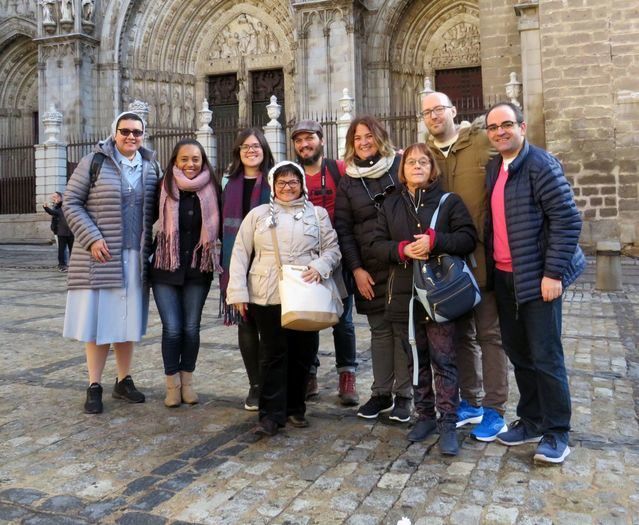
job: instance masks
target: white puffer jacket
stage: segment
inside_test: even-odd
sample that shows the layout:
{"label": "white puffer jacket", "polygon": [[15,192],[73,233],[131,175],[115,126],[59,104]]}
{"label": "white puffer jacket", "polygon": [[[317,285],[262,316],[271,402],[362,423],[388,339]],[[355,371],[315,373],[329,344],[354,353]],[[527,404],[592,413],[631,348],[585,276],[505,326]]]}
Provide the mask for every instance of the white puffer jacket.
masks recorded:
{"label": "white puffer jacket", "polygon": [[[230,279],[227,292],[227,304],[250,303],[261,305],[275,305],[280,304],[278,285],[279,276],[270,228],[271,213],[269,203],[255,208],[248,213],[241,225],[233,248],[230,265]],[[327,211],[321,207],[315,207],[308,201],[304,207],[304,197],[285,203],[275,199],[273,204],[277,223],[276,230],[282,264],[307,265],[317,270],[323,279],[329,278],[338,265],[341,257],[336,234],[331,224]],[[321,229],[322,257],[319,256],[319,230],[315,210],[320,221]],[[304,210],[303,216],[299,219],[295,219],[295,215]],[[251,264],[251,256],[254,252],[254,257]]]}

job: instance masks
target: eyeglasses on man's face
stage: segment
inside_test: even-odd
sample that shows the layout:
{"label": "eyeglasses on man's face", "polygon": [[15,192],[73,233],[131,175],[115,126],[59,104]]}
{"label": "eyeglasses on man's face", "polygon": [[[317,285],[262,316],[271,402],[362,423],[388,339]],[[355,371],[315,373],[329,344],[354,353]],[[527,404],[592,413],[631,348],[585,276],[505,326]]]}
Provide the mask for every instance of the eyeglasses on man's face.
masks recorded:
{"label": "eyeglasses on man's face", "polygon": [[275,187],[278,189],[283,189],[287,186],[291,188],[292,189],[297,189],[300,185],[300,181],[296,179],[292,179],[290,180],[279,180],[275,182]]}
{"label": "eyeglasses on man's face", "polygon": [[117,131],[123,136],[126,137],[132,135],[136,138],[138,138],[142,136],[144,132],[142,130],[138,129],[119,128]]}
{"label": "eyeglasses on man's face", "polygon": [[519,123],[511,121],[505,121],[500,124],[491,124],[486,127],[487,132],[491,133],[495,133],[501,128],[502,130],[507,132],[513,129]]}
{"label": "eyeglasses on man's face", "polygon": [[254,143],[252,144],[242,144],[239,149],[244,152],[251,151],[258,151],[262,149],[261,145],[258,143]]}
{"label": "eyeglasses on man's face", "polygon": [[409,167],[414,167],[418,165],[423,168],[426,168],[431,166],[430,160],[428,158],[424,157],[419,159],[410,158],[405,161],[405,165]]}
{"label": "eyeglasses on man's face", "polygon": [[422,117],[426,118],[430,118],[431,116],[435,117],[439,117],[443,115],[446,109],[452,108],[452,106],[447,106],[441,105],[430,109],[426,109],[421,112]]}

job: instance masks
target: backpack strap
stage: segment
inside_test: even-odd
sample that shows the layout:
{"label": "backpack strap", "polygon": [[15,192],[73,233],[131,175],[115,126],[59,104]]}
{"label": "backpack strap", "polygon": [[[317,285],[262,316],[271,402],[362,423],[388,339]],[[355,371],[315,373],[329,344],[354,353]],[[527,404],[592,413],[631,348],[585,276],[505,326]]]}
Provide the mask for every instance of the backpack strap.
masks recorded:
{"label": "backpack strap", "polygon": [[413,278],[413,284],[411,296],[409,303],[408,338],[413,359],[413,372],[412,383],[414,386],[418,386],[419,372],[419,359],[416,344],[415,330],[414,309],[414,304],[415,296],[414,291],[415,287]]}
{"label": "backpack strap", "polygon": [[90,180],[90,186],[92,189],[95,185],[101,169],[103,163],[106,157],[106,155],[100,152],[96,152],[93,157],[90,166],[89,170]]}
{"label": "backpack strap", "polygon": [[341,174],[339,170],[338,165],[336,160],[326,158],[324,159],[326,167],[332,178],[334,182],[336,188],[338,187],[341,178]]}

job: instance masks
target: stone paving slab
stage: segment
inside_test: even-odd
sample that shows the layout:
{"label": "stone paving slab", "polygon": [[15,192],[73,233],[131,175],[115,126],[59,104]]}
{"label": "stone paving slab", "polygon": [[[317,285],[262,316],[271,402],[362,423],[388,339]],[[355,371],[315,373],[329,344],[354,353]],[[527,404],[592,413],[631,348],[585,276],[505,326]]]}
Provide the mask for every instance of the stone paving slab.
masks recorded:
{"label": "stone paving slab", "polygon": [[[356,418],[356,410],[338,404],[330,335],[321,334],[320,397],[308,405],[310,429],[287,428],[273,439],[258,440],[250,433],[257,416],[242,409],[247,384],[234,329],[224,327],[217,317],[218,291],[213,289],[203,315],[202,347],[195,376],[201,404],[165,409],[159,320],[153,304],[148,334],[136,351],[134,369],[136,384],[148,395],[146,404],[127,405],[109,397],[116,366],[110,357],[105,373],[105,414],[91,417],[80,412],[87,382],[82,344],[60,338],[65,300],[65,276],[55,271],[55,249],[50,246],[0,246],[0,407],[0,523],[41,524],[345,524],[353,525],[396,524],[403,516],[415,524],[639,524],[639,358],[637,347],[639,328],[639,262],[628,258],[623,261],[624,291],[604,294],[594,290],[594,263],[591,259],[585,275],[565,294],[563,332],[573,400],[572,453],[562,467],[538,467],[531,462],[534,444],[511,448],[473,441],[466,430],[460,431],[461,451],[457,458],[443,458],[437,451],[437,436],[412,446],[405,438],[407,427],[383,418],[373,423]],[[366,318],[356,316],[359,364],[358,382],[361,398],[367,397],[372,378]],[[512,421],[517,397],[513,376],[507,418]]]}

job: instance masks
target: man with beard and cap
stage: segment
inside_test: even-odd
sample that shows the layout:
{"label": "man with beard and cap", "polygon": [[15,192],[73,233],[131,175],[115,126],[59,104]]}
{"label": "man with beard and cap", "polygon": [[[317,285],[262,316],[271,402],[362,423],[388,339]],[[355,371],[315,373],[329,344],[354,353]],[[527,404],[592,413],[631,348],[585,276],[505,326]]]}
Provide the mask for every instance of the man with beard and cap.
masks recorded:
{"label": "man with beard and cap", "polygon": [[[342,161],[329,159],[324,156],[324,133],[321,125],[313,120],[302,120],[293,127],[291,135],[298,163],[304,168],[309,200],[316,206],[321,206],[327,210],[332,224],[334,219],[335,198],[340,177],[345,174],[345,166]],[[346,294],[343,298],[344,311],[338,323],[333,329],[333,334],[337,372],[339,376],[339,397],[343,406],[357,405],[359,400],[356,388],[356,376],[357,362],[355,332],[352,318],[353,300],[352,277],[348,272],[343,272]],[[316,377],[319,361],[317,354],[319,347],[318,337],[314,363],[307,387],[307,397],[316,396],[319,391]],[[343,271],[339,267],[335,273],[339,275]]]}

